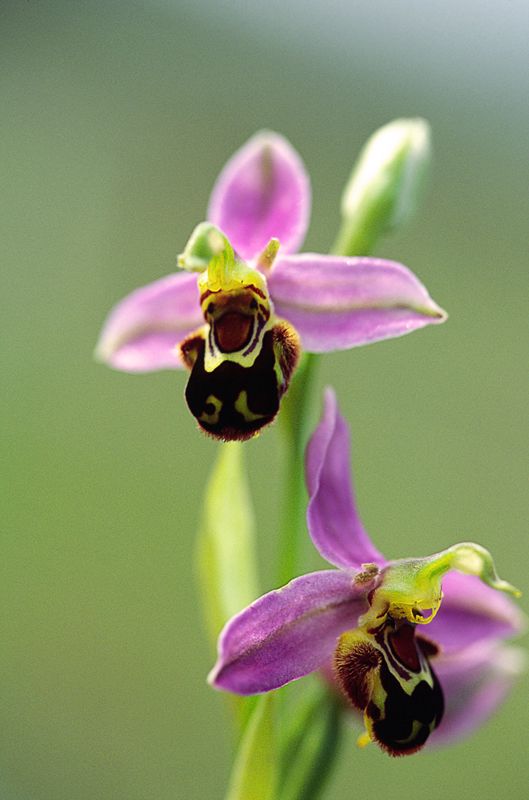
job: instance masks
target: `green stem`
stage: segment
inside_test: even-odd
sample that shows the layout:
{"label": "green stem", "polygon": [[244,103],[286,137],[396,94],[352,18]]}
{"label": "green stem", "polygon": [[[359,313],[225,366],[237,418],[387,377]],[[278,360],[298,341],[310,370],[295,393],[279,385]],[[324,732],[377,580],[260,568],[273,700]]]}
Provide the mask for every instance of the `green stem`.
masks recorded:
{"label": "green stem", "polygon": [[[303,571],[303,547],[309,543],[305,523],[307,500],[304,463],[305,447],[311,431],[311,407],[318,356],[304,352],[288,392],[282,402],[280,421],[285,452],[285,464],[283,476],[283,498],[279,544],[279,585],[284,585]],[[298,753],[291,751],[292,761],[279,795],[282,800],[318,800],[334,766],[342,731],[341,719],[342,709],[336,701],[327,694],[316,715],[308,711],[306,725],[301,726],[302,731]],[[331,253],[344,256],[369,255],[380,233],[374,221],[367,219],[360,223],[344,219]],[[278,712],[285,722],[294,710],[290,703],[282,702]]]}
{"label": "green stem", "polygon": [[306,505],[306,493],[304,479],[304,451],[309,432],[308,427],[311,397],[317,361],[317,356],[305,353],[295,374],[290,389],[283,402],[280,418],[283,426],[283,439],[285,447],[286,465],[284,476],[284,486],[280,544],[279,549],[279,584],[283,585],[296,576],[301,546],[306,537],[305,513]]}
{"label": "green stem", "polygon": [[280,781],[279,797],[283,800],[316,800],[320,797],[331,774],[339,749],[342,733],[342,707],[337,698],[326,689],[317,686],[308,696],[305,705],[299,704],[290,719],[291,730],[281,744]]}
{"label": "green stem", "polygon": [[383,231],[382,225],[379,217],[372,214],[371,217],[365,214],[363,220],[358,217],[344,220],[333,245],[330,251],[333,255],[350,256],[360,255],[365,256],[369,255],[372,251],[376,242],[380,237]]}
{"label": "green stem", "polygon": [[343,710],[339,705],[337,701],[333,700],[328,703],[326,711],[327,717],[325,722],[326,728],[326,734],[323,745],[312,759],[307,759],[312,767],[306,776],[306,780],[299,793],[296,800],[316,800],[321,797],[335,764],[341,742],[343,729]]}

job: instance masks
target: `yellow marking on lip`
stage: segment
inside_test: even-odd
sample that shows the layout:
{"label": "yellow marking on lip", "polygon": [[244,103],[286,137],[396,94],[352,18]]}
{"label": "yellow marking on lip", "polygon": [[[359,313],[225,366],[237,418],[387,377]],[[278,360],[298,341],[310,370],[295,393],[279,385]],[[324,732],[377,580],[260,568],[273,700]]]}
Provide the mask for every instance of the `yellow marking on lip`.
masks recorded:
{"label": "yellow marking on lip", "polygon": [[257,414],[251,411],[248,406],[248,399],[246,390],[242,390],[239,394],[234,405],[236,411],[242,415],[247,422],[253,422],[266,417],[266,414]]}
{"label": "yellow marking on lip", "polygon": [[206,404],[210,404],[213,405],[215,410],[211,413],[203,412],[198,419],[203,422],[210,425],[216,425],[219,421],[220,412],[222,408],[222,401],[213,395],[209,395],[206,400]]}

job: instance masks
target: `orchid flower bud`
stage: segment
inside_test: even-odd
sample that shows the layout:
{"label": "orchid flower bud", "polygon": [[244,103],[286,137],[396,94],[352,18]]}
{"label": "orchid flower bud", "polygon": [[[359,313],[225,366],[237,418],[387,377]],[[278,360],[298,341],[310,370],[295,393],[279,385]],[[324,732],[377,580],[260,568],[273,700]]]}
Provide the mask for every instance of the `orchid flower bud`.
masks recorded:
{"label": "orchid flower bud", "polygon": [[415,212],[430,160],[430,131],[428,123],[421,118],[395,120],[377,130],[368,140],[361,153],[343,193],[341,208],[344,223],[334,251],[348,255],[363,255],[368,253],[380,236],[398,228],[406,222]]}

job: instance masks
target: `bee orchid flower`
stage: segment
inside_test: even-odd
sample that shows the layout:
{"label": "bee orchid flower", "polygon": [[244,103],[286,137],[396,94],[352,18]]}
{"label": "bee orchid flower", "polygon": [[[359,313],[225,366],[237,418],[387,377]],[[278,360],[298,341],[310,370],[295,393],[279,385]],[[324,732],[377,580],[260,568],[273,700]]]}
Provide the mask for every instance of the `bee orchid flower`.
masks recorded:
{"label": "bee orchid flower", "polygon": [[307,517],[311,537],[320,554],[338,569],[319,571],[299,577],[280,589],[263,596],[229,621],[219,637],[218,660],[209,678],[214,687],[244,695],[266,692],[321,668],[326,673],[332,660],[334,679],[349,704],[363,714],[365,731],[358,741],[362,746],[372,740],[390,755],[414,754],[431,738],[446,742],[478,727],[503,699],[521,665],[521,652],[504,641],[521,629],[522,619],[515,605],[504,593],[519,595],[516,589],[498,577],[489,551],[471,542],[459,543],[431,556],[388,561],[372,544],[358,516],[349,474],[348,426],[338,412],[334,394],[327,390],[323,417],[306,450],[306,474],[310,498]]}
{"label": "bee orchid flower", "polygon": [[300,156],[281,135],[262,131],[249,140],[226,164],[212,190],[207,219],[195,229],[178,262],[183,271],[171,274],[131,293],[112,310],[102,330],[95,357],[113,368],[129,372],[185,368],[191,370],[185,399],[203,431],[224,440],[249,438],[274,419],[298,359],[300,348],[316,353],[345,349],[408,333],[429,324],[443,322],[446,316],[413,273],[396,262],[374,258],[295,254],[304,239],[310,215],[310,183]]}

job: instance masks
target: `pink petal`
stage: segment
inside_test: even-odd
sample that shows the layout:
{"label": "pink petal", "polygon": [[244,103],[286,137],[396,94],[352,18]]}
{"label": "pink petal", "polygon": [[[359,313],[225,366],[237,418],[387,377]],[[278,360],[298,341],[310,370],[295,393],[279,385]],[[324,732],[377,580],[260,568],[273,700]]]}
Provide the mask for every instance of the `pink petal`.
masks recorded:
{"label": "pink petal", "polygon": [[485,585],[476,577],[455,572],[451,572],[443,578],[443,591],[444,597],[439,612],[432,622],[427,625],[424,630],[426,636],[437,642],[448,652],[480,642],[495,640],[515,635],[524,628],[524,618],[517,606],[505,595]]}
{"label": "pink petal", "polygon": [[101,361],[117,369],[129,372],[144,372],[162,369],[171,369],[183,367],[175,348],[179,342],[204,322],[200,307],[196,274],[182,272],[167,276],[132,292],[113,308],[105,323],[96,348],[96,357]]}
{"label": "pink petal", "polygon": [[274,132],[262,131],[253,136],[227,163],[220,174],[213,189],[208,210],[208,219],[219,227],[226,235],[237,252],[244,258],[252,258],[262,251],[272,236],[280,240],[283,252],[295,252],[304,239],[310,217],[310,182],[301,158],[286,139]]}
{"label": "pink petal", "polygon": [[310,500],[307,513],[308,528],[313,541],[322,556],[335,566],[360,568],[360,564],[368,562],[385,563],[385,559],[373,545],[363,526],[355,504],[350,468],[349,428],[338,411],[336,398],[332,388],[325,391],[323,415],[308,445],[306,453],[306,478]]}
{"label": "pink petal", "polygon": [[425,288],[411,271],[396,262],[371,258],[349,258],[311,254],[282,257],[280,253],[268,278],[269,289],[274,302],[277,315],[290,321],[300,334],[304,348],[312,352],[325,352],[344,349],[402,335],[429,324],[440,323],[446,319],[446,314],[430,297]]}
{"label": "pink petal", "polygon": [[351,575],[335,570],[313,573],[297,578],[281,589],[268,593],[233,618],[225,627],[219,640],[219,651],[217,663],[208,678],[215,687],[244,695],[269,691],[315,670],[333,653],[337,638],[341,633],[356,626],[360,615],[367,607],[363,592],[353,586]]}
{"label": "pink petal", "polygon": [[448,656],[442,656],[432,662],[436,673],[442,686],[445,698],[445,714],[440,726],[431,736],[427,746],[447,744],[472,732],[489,718],[504,700],[524,667],[525,654],[521,649],[494,642],[483,642]]}

